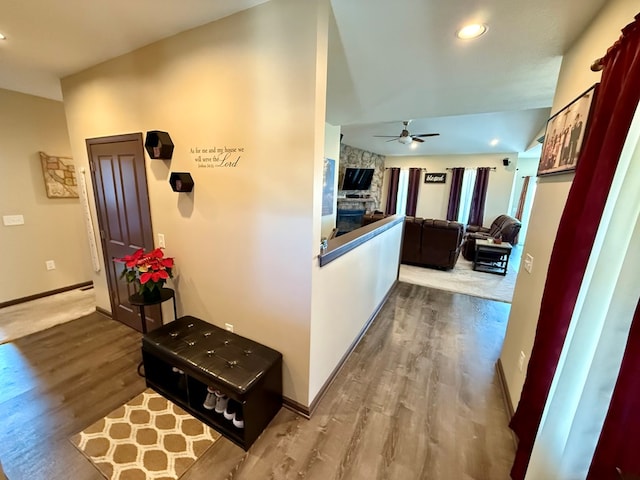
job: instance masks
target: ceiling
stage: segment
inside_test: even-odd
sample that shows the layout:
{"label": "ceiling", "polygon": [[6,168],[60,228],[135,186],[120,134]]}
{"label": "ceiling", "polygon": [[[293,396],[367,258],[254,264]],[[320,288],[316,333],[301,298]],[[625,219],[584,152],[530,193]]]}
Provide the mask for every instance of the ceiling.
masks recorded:
{"label": "ceiling", "polygon": [[0,32],[8,38],[0,43],[0,87],[53,99],[63,100],[59,79],[115,57],[162,39],[266,2],[267,0],[78,0],[63,0],[55,2],[48,0],[0,0]]}
{"label": "ceiling", "polygon": [[[335,21],[330,41],[327,118],[330,124],[342,125],[343,143],[385,155],[419,155],[509,152],[524,152],[544,127],[548,119],[563,54],[591,22],[606,0],[538,0],[534,1],[488,0],[467,1],[405,0],[391,2],[383,0],[332,0]],[[402,129],[402,120],[411,120],[409,131],[413,134],[437,132],[441,136],[428,138],[416,148],[372,135],[399,135]],[[455,37],[455,31],[469,21],[488,24],[488,33],[475,40],[462,41]],[[540,147],[525,155],[539,156]],[[493,138],[500,141],[495,147],[488,144]]]}
{"label": "ceiling", "polygon": [[[548,117],[563,54],[608,0],[539,0],[532,2],[505,0],[448,0],[331,0],[333,11],[330,27],[327,122],[342,126],[343,143],[385,155],[415,155],[524,152],[538,136]],[[173,0],[66,0],[62,2],[1,0],[0,30],[8,39],[0,42],[0,87],[54,99],[62,99],[59,79],[160,39],[252,7],[268,0]],[[373,135],[400,135],[403,120],[412,120],[408,127],[412,134],[438,132],[440,136],[428,138],[416,148]],[[454,35],[455,30],[468,21],[479,21],[488,25],[488,32],[475,41],[460,41]],[[488,143],[496,137],[500,142],[493,147]],[[530,156],[539,154],[539,148],[526,153]]]}

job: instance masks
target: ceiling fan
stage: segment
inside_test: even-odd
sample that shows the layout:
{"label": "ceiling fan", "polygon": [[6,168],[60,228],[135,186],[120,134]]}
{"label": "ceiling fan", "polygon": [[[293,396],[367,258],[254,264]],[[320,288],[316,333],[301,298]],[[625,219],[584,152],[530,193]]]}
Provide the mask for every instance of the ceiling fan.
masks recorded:
{"label": "ceiling fan", "polygon": [[380,135],[374,135],[374,137],[390,138],[387,142],[393,141],[397,141],[403,144],[409,144],[414,141],[421,143],[425,141],[421,138],[441,135],[438,133],[432,133],[412,135],[408,130],[409,121],[403,121],[403,128],[400,135],[396,136]]}

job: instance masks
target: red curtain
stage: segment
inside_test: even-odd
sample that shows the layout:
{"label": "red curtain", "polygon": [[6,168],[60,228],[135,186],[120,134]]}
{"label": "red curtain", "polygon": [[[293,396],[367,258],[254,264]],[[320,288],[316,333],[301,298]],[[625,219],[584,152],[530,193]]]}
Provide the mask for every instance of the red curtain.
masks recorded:
{"label": "red curtain", "polygon": [[410,168],[409,171],[408,188],[406,208],[406,215],[415,217],[416,213],[418,196],[420,184],[421,176],[421,168]]}
{"label": "red curtain", "polygon": [[452,169],[452,179],[450,192],[446,219],[450,221],[456,221],[459,213],[462,187],[464,174],[464,168],[458,167]]}
{"label": "red curtain", "polygon": [[521,193],[520,195],[518,207],[515,216],[518,220],[522,220],[524,205],[528,188],[528,185],[530,180],[530,176],[525,176],[524,179]]}
{"label": "red curtain", "polygon": [[473,191],[468,224],[476,226],[482,226],[484,219],[484,213],[486,197],[488,186],[490,167],[478,167],[477,173]]}
{"label": "red curtain", "polygon": [[[594,240],[622,148],[640,96],[640,52],[639,13],[635,22],[625,28],[619,41],[610,49],[602,60],[604,70],[591,115],[591,121],[580,156],[576,172],[559,225],[549,265],[532,352],[519,404],[510,425],[520,440],[511,474],[513,480],[520,480],[524,478],[541,418]],[[636,444],[634,436],[626,441]]]}
{"label": "red curtain", "polygon": [[397,198],[399,182],[400,168],[394,168],[389,168],[389,179],[385,212],[386,214],[391,215],[396,213],[397,205]]}
{"label": "red curtain", "polygon": [[609,408],[590,468],[587,480],[617,480],[616,467],[620,468],[622,472],[640,475],[640,458],[636,439],[640,438],[640,301],[635,312],[620,370]]}

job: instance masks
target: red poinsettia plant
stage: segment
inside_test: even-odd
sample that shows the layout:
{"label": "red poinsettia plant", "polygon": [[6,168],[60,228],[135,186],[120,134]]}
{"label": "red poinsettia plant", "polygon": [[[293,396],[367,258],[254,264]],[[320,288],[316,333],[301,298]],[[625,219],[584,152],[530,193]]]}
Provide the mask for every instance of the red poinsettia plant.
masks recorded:
{"label": "red poinsettia plant", "polygon": [[172,269],[174,266],[174,258],[168,257],[164,257],[164,253],[161,248],[157,248],[149,252],[144,252],[144,249],[137,250],[134,254],[119,258],[114,259],[115,262],[124,263],[124,268],[121,274],[120,278],[125,278],[128,283],[139,283],[138,293],[142,294],[159,292],[162,287],[168,278],[173,278]]}

